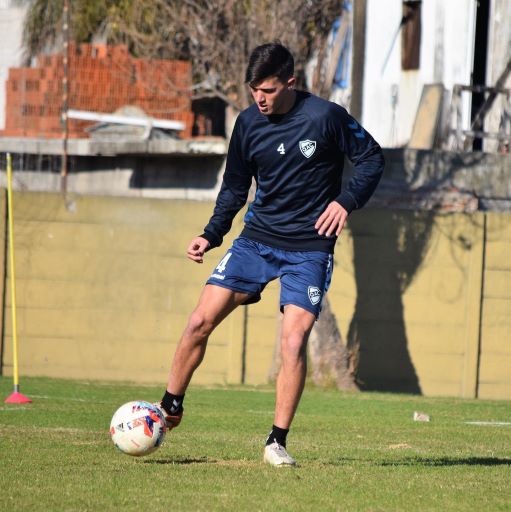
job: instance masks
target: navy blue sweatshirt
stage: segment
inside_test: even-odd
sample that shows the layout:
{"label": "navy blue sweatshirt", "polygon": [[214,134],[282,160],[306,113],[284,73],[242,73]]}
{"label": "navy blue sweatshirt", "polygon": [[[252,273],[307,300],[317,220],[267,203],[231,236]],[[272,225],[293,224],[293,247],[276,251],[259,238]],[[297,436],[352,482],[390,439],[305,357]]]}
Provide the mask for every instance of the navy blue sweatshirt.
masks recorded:
{"label": "navy blue sweatshirt", "polygon": [[[256,195],[245,216],[245,227],[240,235],[285,250],[308,251],[316,250],[333,253],[336,236],[319,235],[314,226],[319,217],[332,200],[339,202],[349,213],[363,206],[373,193],[383,172],[384,160],[380,146],[341,106],[302,91],[297,91],[295,104],[287,114],[264,116],[255,104],[242,112],[237,118],[229,146],[224,177],[213,214],[202,236],[209,241],[211,247],[219,246],[231,227],[234,217],[245,204],[253,177],[257,183]],[[341,191],[344,155],[353,163],[354,173],[346,188]]]}

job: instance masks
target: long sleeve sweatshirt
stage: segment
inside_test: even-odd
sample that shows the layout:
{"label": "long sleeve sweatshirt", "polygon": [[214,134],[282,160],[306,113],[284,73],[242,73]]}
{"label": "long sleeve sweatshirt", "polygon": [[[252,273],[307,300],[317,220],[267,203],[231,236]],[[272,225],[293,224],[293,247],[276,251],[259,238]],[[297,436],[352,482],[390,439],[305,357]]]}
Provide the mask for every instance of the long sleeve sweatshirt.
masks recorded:
{"label": "long sleeve sweatshirt", "polygon": [[[383,173],[384,160],[380,146],[364,128],[340,106],[305,92],[297,91],[295,104],[287,114],[264,116],[254,104],[239,115],[234,128],[229,147],[223,181],[212,216],[202,236],[208,240],[211,247],[219,246],[232,225],[233,219],[246,202],[253,177],[257,185],[255,197],[245,216],[245,227],[240,235],[280,249],[303,251],[316,250],[333,253],[336,237],[319,235],[314,226],[318,218],[332,200],[340,203],[349,213],[364,206],[373,193]],[[353,163],[354,173],[344,190],[341,187],[345,156]]]}

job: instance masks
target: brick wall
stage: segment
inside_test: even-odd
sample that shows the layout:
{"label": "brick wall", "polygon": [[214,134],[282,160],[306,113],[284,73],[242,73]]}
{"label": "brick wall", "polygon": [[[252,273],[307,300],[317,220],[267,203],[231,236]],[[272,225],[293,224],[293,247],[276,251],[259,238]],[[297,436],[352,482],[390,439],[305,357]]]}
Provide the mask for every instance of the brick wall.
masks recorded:
{"label": "brick wall", "polygon": [[[192,83],[191,63],[184,61],[174,61],[155,59],[142,59],[131,57],[125,45],[114,46],[82,44],[78,46],[71,44],[69,52],[69,95],[68,106],[72,109],[111,113],[126,105],[138,106],[149,116],[161,119],[170,119],[184,122],[186,127],[181,136],[190,137],[192,132],[193,118],[190,87]],[[48,137],[53,138],[62,136],[61,114],[63,102],[63,87],[64,67],[62,54],[39,56],[35,67],[27,68],[10,68],[6,88],[6,128],[0,134],[4,136]],[[69,119],[69,137],[89,137],[86,129],[92,123]]]}

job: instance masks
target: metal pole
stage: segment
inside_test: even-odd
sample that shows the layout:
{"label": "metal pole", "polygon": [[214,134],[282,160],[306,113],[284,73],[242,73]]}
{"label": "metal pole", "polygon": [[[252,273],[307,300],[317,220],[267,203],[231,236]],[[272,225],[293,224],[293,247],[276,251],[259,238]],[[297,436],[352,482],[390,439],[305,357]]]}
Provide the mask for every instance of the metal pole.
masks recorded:
{"label": "metal pole", "polygon": [[351,89],[350,112],[353,116],[361,122],[363,122],[362,116],[363,112],[364,64],[366,48],[365,42],[366,34],[366,20],[367,0],[357,0],[353,2],[353,49],[352,70]]}
{"label": "metal pole", "polygon": [[4,401],[7,403],[29,403],[31,400],[19,392],[19,372],[18,351],[17,328],[16,305],[16,290],[15,269],[14,246],[13,208],[12,189],[12,163],[11,156],[8,152],[7,157],[7,181],[8,203],[8,218],[9,250],[10,279],[11,301],[12,327],[13,363],[13,382],[14,388],[13,393]]}
{"label": "metal pole", "polygon": [[8,192],[8,217],[9,239],[9,253],[10,275],[11,306],[12,328],[13,352],[13,382],[15,391],[19,391],[18,353],[17,336],[16,300],[15,269],[14,246],[14,239],[12,193],[12,164],[11,155],[7,153],[7,170]]}
{"label": "metal pole", "polygon": [[63,9],[63,70],[64,74],[63,79],[63,88],[62,119],[61,117],[63,131],[62,136],[63,143],[62,150],[61,173],[61,191],[66,194],[67,188],[68,164],[68,138],[69,132],[68,117],[69,80],[69,5],[68,0],[64,0]]}

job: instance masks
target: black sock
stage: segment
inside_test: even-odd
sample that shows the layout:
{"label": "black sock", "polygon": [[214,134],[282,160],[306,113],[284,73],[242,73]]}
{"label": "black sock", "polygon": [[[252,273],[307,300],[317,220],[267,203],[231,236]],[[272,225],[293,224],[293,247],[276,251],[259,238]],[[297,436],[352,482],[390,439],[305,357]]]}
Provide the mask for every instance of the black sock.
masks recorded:
{"label": "black sock", "polygon": [[286,439],[289,429],[283,429],[273,425],[270,433],[265,444],[269,445],[275,442],[286,448]]}
{"label": "black sock", "polygon": [[177,415],[183,411],[183,407],[184,395],[174,395],[166,391],[162,399],[161,404],[164,410],[170,415]]}

